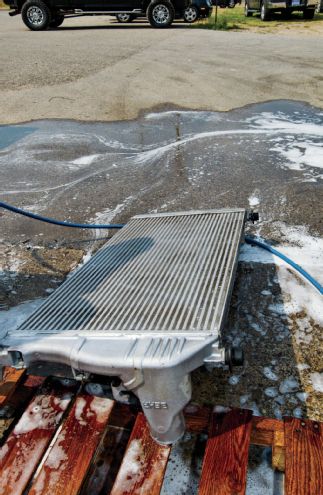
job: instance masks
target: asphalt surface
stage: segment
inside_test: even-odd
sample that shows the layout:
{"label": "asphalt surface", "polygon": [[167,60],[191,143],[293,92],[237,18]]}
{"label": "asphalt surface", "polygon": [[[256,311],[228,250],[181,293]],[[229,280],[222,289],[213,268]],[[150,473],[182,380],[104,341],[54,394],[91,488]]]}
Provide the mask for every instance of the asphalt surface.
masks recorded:
{"label": "asphalt surface", "polygon": [[168,31],[152,29],[145,21],[120,26],[114,19],[107,17],[89,17],[66,20],[60,29],[37,33],[29,31],[22,22],[20,16],[10,18],[4,10],[0,14],[0,65],[2,69],[0,75],[0,123],[11,123],[46,118],[62,118],[105,121],[135,118],[142,111],[158,106],[174,106],[192,109],[227,110],[251,103],[276,99],[291,99],[308,102],[323,108],[323,82],[322,71],[323,61],[322,38],[319,34],[305,35],[296,31],[289,33],[262,34],[250,32],[220,32],[192,29],[178,21]]}

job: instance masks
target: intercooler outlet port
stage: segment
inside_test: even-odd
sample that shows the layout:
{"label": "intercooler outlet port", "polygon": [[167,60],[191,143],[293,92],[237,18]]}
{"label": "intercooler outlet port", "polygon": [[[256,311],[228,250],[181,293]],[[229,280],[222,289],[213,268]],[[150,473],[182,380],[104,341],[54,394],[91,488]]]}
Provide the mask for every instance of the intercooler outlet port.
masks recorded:
{"label": "intercooler outlet port", "polygon": [[233,366],[243,366],[244,362],[244,353],[241,347],[227,347],[225,351],[225,364],[227,364],[231,370]]}

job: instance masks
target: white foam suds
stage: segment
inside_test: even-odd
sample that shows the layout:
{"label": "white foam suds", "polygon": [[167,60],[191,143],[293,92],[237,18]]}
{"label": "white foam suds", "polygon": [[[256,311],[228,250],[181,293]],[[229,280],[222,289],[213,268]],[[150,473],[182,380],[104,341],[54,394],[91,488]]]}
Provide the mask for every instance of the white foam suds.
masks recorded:
{"label": "white foam suds", "polygon": [[46,460],[46,466],[48,466],[51,470],[55,470],[62,469],[65,464],[65,460],[66,462],[68,460],[68,456],[65,451],[62,445],[60,445],[64,442],[60,441],[62,442],[55,444],[50,452],[48,457]]}
{"label": "white foam suds", "polygon": [[0,461],[5,458],[6,454],[7,455],[9,451],[9,446],[6,442],[1,448],[0,446]]}
{"label": "white foam suds", "polygon": [[188,135],[179,140],[175,140],[171,142],[140,153],[134,159],[136,163],[140,164],[157,159],[161,158],[164,154],[173,149],[201,139],[216,137],[227,136],[260,135],[265,134],[275,136],[277,133],[280,140],[282,134],[292,137],[295,135],[300,136],[304,139],[304,136],[317,137],[323,137],[323,126],[317,124],[305,122],[295,122],[284,118],[280,118],[271,113],[263,113],[259,116],[245,120],[249,124],[249,128],[245,129],[246,128],[212,131],[204,132]]}
{"label": "white foam suds", "polygon": [[286,166],[292,170],[303,170],[305,166],[323,169],[323,148],[321,144],[314,142],[298,141],[294,141],[291,143],[288,142],[283,145],[277,145],[272,148],[272,150],[278,152],[282,156],[287,159]]}
{"label": "white foam suds", "polygon": [[[119,214],[135,200],[135,197],[131,196],[125,198],[123,202],[117,205],[113,208],[107,208],[95,214],[94,218],[91,219],[91,223],[100,224],[106,224],[111,223],[114,218]],[[98,228],[96,231],[96,236],[100,235],[100,231]]]}
{"label": "white foam suds", "polygon": [[297,364],[297,367],[299,371],[303,371],[310,368],[310,366],[306,363],[301,363]]}
{"label": "white foam suds", "polygon": [[[247,474],[247,478],[246,495],[272,495],[274,492],[273,488],[275,475],[271,465],[271,448],[265,448],[261,453],[261,457],[257,451],[257,461],[256,465],[252,466],[248,466]],[[274,491],[277,495],[282,492]]]}
{"label": "white foam suds", "polygon": [[294,408],[293,412],[293,416],[296,418],[302,418],[303,414],[302,408],[301,407],[297,407],[295,408]]}
{"label": "white foam suds", "polygon": [[277,388],[273,387],[267,387],[264,391],[265,395],[268,397],[273,398],[277,396],[278,395],[278,391]]}
{"label": "white foam suds", "polygon": [[74,165],[82,166],[83,165],[89,165],[91,164],[98,159],[101,155],[99,154],[91,154],[93,155],[83,156],[81,157],[72,161],[71,163]]}
{"label": "white foam suds", "polygon": [[120,486],[119,488],[123,490],[123,492],[131,492],[135,484],[140,482],[144,476],[144,470],[143,472],[144,462],[144,452],[141,440],[139,439],[133,439],[128,447],[127,451],[127,455],[122,464],[117,477],[116,481],[116,485],[115,489],[119,486],[118,482],[120,479]]}
{"label": "white foam suds", "polygon": [[298,392],[296,395],[298,399],[302,402],[306,402],[306,401],[308,397],[308,393],[304,392]]}
{"label": "white foam suds", "polygon": [[111,411],[114,403],[113,400],[107,399],[109,398],[97,397],[93,397],[92,401],[90,405],[90,412],[94,413],[96,417],[96,421],[99,423],[104,423],[107,419],[108,418]]}
{"label": "white foam suds", "polygon": [[269,367],[265,367],[263,370],[263,372],[264,376],[270,380],[275,381],[279,380],[277,374]]}
{"label": "white foam suds", "polygon": [[286,116],[282,115],[278,116],[278,115],[271,112],[262,112],[261,114],[250,118],[246,120],[250,125],[256,129],[261,129],[269,131],[275,131],[279,133],[305,135],[323,137],[323,126],[315,123],[306,122],[302,120],[297,121],[291,120]]}
{"label": "white foam suds", "polygon": [[[314,287],[289,265],[278,257],[258,247],[244,244],[241,249],[239,259],[241,261],[248,262],[273,263],[278,266],[277,274],[279,283],[283,293],[284,302],[279,306],[271,305],[272,311],[279,313],[288,315],[297,313],[305,310],[308,316],[313,318],[313,320],[319,324],[323,324],[323,311],[322,296]],[[323,284],[323,238],[317,237],[309,234],[307,228],[303,226],[288,226],[281,222],[277,222],[272,225],[272,231],[276,233],[282,240],[280,244],[274,247],[303,268],[314,277],[321,284]],[[304,339],[305,332],[302,337],[301,333],[296,334],[297,339]],[[310,337],[307,332],[306,340],[309,342]],[[302,332],[302,328],[299,328],[299,332]]]}
{"label": "white foam suds", "polygon": [[75,404],[75,417],[78,422],[83,425],[85,425],[86,424],[84,416],[84,410],[86,406],[86,402],[84,398],[80,397],[78,397]]}
{"label": "white foam suds", "polygon": [[323,393],[323,373],[315,372],[310,374],[310,378],[312,383],[313,388],[316,392],[320,392]]}
{"label": "white foam suds", "polygon": [[195,119],[198,120],[203,120],[203,122],[209,121],[212,122],[217,122],[223,119],[221,116],[215,113],[207,112],[184,110],[178,111],[174,110],[174,111],[157,112],[152,112],[146,115],[145,116],[145,120],[155,120],[153,121],[161,120],[169,116],[182,117],[180,116],[189,117],[191,121]]}
{"label": "white foam suds", "polygon": [[228,381],[230,385],[236,385],[238,384],[240,380],[240,376],[236,375],[231,375]]}
{"label": "white foam suds", "polygon": [[248,199],[249,205],[250,207],[254,207],[259,206],[260,202],[260,200],[258,196],[254,194],[251,194]]}
{"label": "white foam suds", "polygon": [[31,432],[36,429],[54,429],[62,414],[70,401],[61,402],[63,403],[56,404],[56,408],[53,408],[51,402],[51,397],[46,395],[39,395],[37,398],[37,403],[33,402],[30,404],[13,430],[14,435],[20,435]]}
{"label": "white foam suds", "polygon": [[299,389],[300,386],[298,381],[293,377],[289,377],[287,378],[281,382],[279,389],[279,391],[281,394],[285,394],[289,393],[294,392]]}

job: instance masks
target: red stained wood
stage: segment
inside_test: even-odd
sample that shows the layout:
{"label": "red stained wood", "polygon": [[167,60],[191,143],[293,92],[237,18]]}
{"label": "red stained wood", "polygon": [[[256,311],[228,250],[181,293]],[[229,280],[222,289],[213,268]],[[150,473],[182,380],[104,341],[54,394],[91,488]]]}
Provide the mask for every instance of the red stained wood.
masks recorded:
{"label": "red stained wood", "polygon": [[191,403],[184,409],[184,413],[186,424],[186,429],[191,432],[198,433],[206,432],[208,431],[211,414],[211,409],[208,407],[203,407],[196,404]]}
{"label": "red stained wood", "polygon": [[199,495],[240,495],[245,494],[246,477],[251,428],[252,411],[247,410],[232,410],[224,414],[213,414],[211,421],[210,430],[205,452],[199,489]]}
{"label": "red stained wood", "polygon": [[2,417],[0,421],[0,439],[2,439],[7,433],[11,425],[14,420],[20,417],[26,406],[33,396],[38,388],[44,383],[45,379],[44,377],[35,376],[31,375],[27,376],[25,374],[22,381],[19,385],[15,392],[5,403],[1,408],[2,412]]}
{"label": "red stained wood", "polygon": [[31,495],[73,495],[79,493],[83,480],[86,475],[93,456],[94,455],[107,424],[113,407],[114,402],[110,399],[85,394],[81,394],[77,398],[54,443],[44,463],[35,480],[29,493]]}
{"label": "red stained wood", "polygon": [[32,475],[36,469],[52,438],[64,412],[72,399],[75,388],[75,382],[70,382],[63,384],[58,380],[52,380],[42,387],[30,403],[6,441],[0,450],[0,495],[19,495],[23,493]]}
{"label": "red stained wood", "polygon": [[110,493],[120,467],[138,411],[136,409],[124,404],[116,402],[114,406],[110,417],[108,426],[106,430],[102,441],[91,464],[86,481],[83,485],[81,489],[80,495],[100,495],[103,493]]}
{"label": "red stained wood", "polygon": [[285,495],[322,495],[323,491],[323,445],[322,424],[307,420],[301,420],[294,418],[285,418],[284,422],[285,428],[285,446],[286,450],[285,469]]}
{"label": "red stained wood", "polygon": [[170,451],[170,446],[162,446],[155,442],[150,435],[149,428],[143,413],[139,413],[136,420],[135,425],[131,434],[125,455],[110,495],[135,495],[155,495],[159,494],[163,482],[164,474]]}
{"label": "red stained wood", "polygon": [[0,407],[5,405],[5,404],[10,398],[13,394],[24,376],[26,370],[18,370],[14,368],[9,367],[5,367],[3,373],[3,379],[0,383]]}

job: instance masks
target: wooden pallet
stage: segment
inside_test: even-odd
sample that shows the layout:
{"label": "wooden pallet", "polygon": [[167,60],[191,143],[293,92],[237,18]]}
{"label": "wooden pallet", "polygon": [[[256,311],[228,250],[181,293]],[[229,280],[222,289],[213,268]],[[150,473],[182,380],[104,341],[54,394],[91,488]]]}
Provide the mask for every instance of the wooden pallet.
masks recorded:
{"label": "wooden pallet", "polygon": [[[161,446],[151,439],[144,415],[131,407],[118,404],[102,395],[100,385],[85,388],[72,380],[46,379],[8,368],[0,385],[0,421],[2,429],[2,437],[0,451],[0,495],[100,495],[104,493],[114,495],[156,495],[160,493],[171,450],[171,446]],[[250,410],[232,409],[225,412],[214,412],[209,408],[190,405],[185,412],[188,431],[199,434],[206,433],[207,437],[198,491],[198,495],[240,495],[245,494],[249,445],[253,444],[272,447],[272,468],[285,472],[285,495],[323,495],[322,425],[314,421],[286,418],[282,421],[267,418],[253,417]]]}

